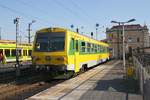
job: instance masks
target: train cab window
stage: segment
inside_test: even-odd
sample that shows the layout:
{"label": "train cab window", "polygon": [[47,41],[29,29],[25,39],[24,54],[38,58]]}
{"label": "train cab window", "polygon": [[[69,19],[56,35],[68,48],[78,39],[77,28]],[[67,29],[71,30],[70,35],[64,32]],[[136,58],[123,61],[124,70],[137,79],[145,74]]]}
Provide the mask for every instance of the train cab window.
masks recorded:
{"label": "train cab window", "polygon": [[43,52],[53,52],[64,51],[65,49],[65,33],[63,32],[49,32],[45,33],[38,33],[36,37],[36,41],[34,50],[36,51]]}
{"label": "train cab window", "polygon": [[16,56],[16,49],[13,49],[11,52],[12,56]]}
{"label": "train cab window", "polygon": [[76,40],[76,51],[77,53],[79,49],[78,44],[78,40]]}
{"label": "train cab window", "polygon": [[32,54],[32,50],[28,50],[28,56],[31,56]]}
{"label": "train cab window", "polygon": [[8,57],[10,57],[10,49],[5,49],[4,53],[5,51],[5,56]]}

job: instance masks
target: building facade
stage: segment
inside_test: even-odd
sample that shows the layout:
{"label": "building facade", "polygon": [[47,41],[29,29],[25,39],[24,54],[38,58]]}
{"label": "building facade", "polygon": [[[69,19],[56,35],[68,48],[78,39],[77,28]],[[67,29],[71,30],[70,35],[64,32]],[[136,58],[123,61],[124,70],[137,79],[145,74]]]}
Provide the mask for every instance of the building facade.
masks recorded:
{"label": "building facade", "polygon": [[[149,38],[149,34],[148,30],[149,31],[146,25],[142,26],[139,24],[135,24],[131,25],[124,25],[125,35],[125,48],[126,54],[128,54],[132,55],[132,53],[139,52],[140,52],[141,48],[148,47],[149,47],[149,42],[150,44]],[[114,26],[109,29],[108,27],[106,30],[106,34],[107,42],[108,42],[110,46],[110,50],[113,58],[118,58],[118,59],[122,58],[123,50],[123,38],[122,25],[116,25],[118,26]]]}

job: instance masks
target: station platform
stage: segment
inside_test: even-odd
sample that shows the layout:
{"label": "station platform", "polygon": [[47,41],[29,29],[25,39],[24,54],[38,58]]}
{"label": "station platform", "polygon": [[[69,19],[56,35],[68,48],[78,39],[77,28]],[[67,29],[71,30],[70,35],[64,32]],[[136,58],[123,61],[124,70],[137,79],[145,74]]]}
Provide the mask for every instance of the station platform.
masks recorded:
{"label": "station platform", "polygon": [[121,62],[122,61],[113,61],[113,63],[108,63],[100,65],[76,77],[65,81],[52,87],[45,90],[27,99],[30,100],[143,100],[141,95],[139,94],[129,93],[127,88],[124,82],[125,82],[123,78],[124,74],[123,69]]}

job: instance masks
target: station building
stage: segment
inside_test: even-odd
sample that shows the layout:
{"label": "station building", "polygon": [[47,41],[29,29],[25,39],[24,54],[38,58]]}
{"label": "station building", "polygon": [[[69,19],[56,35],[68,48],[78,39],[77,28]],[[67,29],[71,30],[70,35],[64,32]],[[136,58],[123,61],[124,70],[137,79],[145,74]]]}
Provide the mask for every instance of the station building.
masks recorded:
{"label": "station building", "polygon": [[[129,25],[124,25],[125,35],[125,50],[127,55],[132,55],[134,53],[138,53],[143,51],[141,51],[142,49],[140,48],[150,47],[150,45],[149,30],[147,26],[147,25],[142,26],[139,24],[133,24]],[[106,31],[106,35],[107,41],[110,46],[110,50],[113,58],[117,58],[118,59],[122,58],[123,50],[123,44],[122,46],[123,42],[122,43],[123,39],[122,25],[118,25],[116,26],[112,26],[111,28],[107,28]]]}

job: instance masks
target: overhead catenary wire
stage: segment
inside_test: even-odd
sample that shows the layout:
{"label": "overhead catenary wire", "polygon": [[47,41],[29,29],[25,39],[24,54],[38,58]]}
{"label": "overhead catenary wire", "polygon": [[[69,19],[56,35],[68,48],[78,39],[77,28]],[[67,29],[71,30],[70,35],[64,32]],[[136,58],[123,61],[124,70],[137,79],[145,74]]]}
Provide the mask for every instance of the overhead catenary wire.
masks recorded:
{"label": "overhead catenary wire", "polygon": [[[20,3],[22,5],[27,6],[25,7],[29,7],[33,9],[36,9],[37,12],[42,13],[45,15],[50,14],[52,13],[50,13],[46,10],[36,6],[37,5],[33,5],[30,3],[28,3],[23,0],[17,0],[19,4]],[[55,16],[54,13],[53,16]],[[48,17],[50,17],[49,15]],[[58,17],[57,15],[56,17]],[[62,17],[62,16],[61,15],[61,17]]]}
{"label": "overhead catenary wire", "polygon": [[45,24],[49,22],[50,21],[44,20],[46,19],[41,19],[41,18],[30,15],[24,13],[20,11],[14,9],[6,6],[2,4],[0,4],[0,7],[4,9],[8,9],[7,10],[13,13],[18,14],[25,17],[27,19],[33,19],[33,18],[40,21]]}
{"label": "overhead catenary wire", "polygon": [[83,15],[89,19],[92,19],[90,20],[95,21],[97,19],[93,16],[90,16],[87,12],[86,10],[81,7],[79,6],[81,5],[79,5],[72,0],[69,0],[72,4],[73,5],[77,8],[78,8],[78,12],[79,10]]}
{"label": "overhead catenary wire", "polygon": [[[81,16],[76,16],[78,15],[78,13],[74,11],[62,3],[57,0],[52,1],[55,3],[59,6],[60,6],[64,9],[70,13],[74,16],[75,16],[75,19],[77,17],[78,19],[79,20],[81,21],[79,22],[84,22],[82,21],[86,18],[82,18]],[[38,7],[35,5],[34,6],[30,3],[28,3],[22,0],[18,0],[18,4],[19,3],[25,6],[33,8],[38,9],[37,11],[41,13],[46,14],[46,15],[50,13],[44,9],[42,9]],[[61,17],[65,18],[65,16],[61,16]],[[88,18],[85,22],[87,22],[88,19],[89,22],[89,20]],[[52,2],[49,2],[46,4],[50,3]],[[55,16],[55,14],[52,15]],[[59,16],[58,15],[58,17],[59,17]]]}
{"label": "overhead catenary wire", "polygon": [[81,16],[79,16],[79,14],[75,11],[74,11],[67,6],[62,3],[58,0],[53,0],[53,2],[54,2],[59,6],[60,6],[64,9],[71,14],[76,17],[76,19],[80,20],[80,22],[84,23],[88,21],[90,20],[84,20],[86,19]]}

